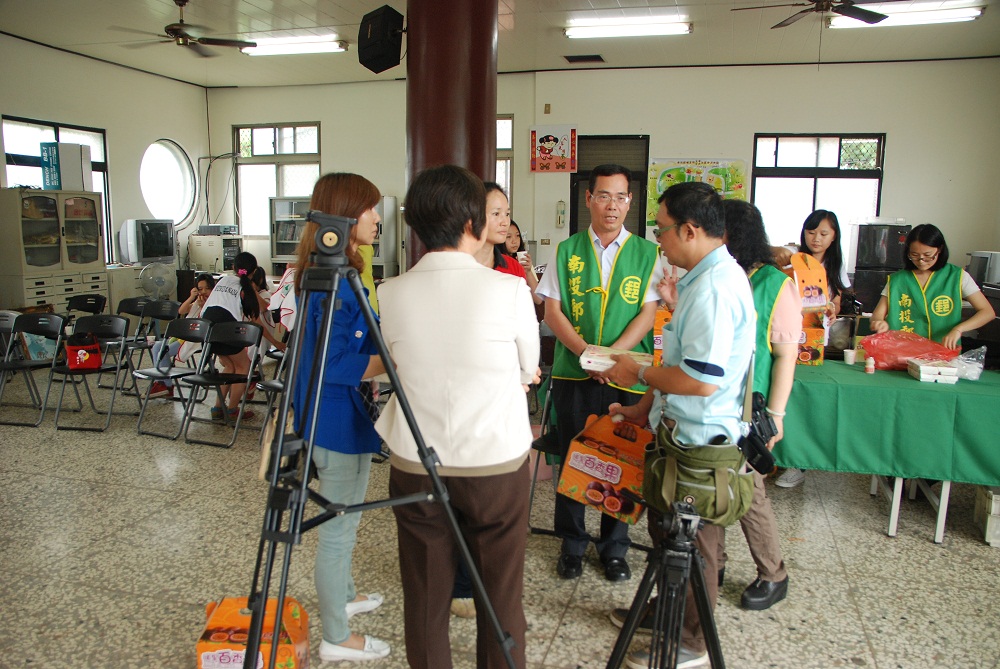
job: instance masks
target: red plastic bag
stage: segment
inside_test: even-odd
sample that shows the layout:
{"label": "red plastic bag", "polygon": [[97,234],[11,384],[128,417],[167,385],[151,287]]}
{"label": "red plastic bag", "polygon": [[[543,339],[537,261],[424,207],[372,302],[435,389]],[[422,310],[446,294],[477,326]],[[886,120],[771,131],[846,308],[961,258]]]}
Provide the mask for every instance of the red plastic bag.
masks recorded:
{"label": "red plastic bag", "polygon": [[877,370],[906,370],[908,360],[917,357],[929,361],[933,360],[950,361],[962,352],[958,349],[951,349],[914,333],[890,330],[885,332],[864,337],[860,345],[864,349],[866,356],[875,358]]}

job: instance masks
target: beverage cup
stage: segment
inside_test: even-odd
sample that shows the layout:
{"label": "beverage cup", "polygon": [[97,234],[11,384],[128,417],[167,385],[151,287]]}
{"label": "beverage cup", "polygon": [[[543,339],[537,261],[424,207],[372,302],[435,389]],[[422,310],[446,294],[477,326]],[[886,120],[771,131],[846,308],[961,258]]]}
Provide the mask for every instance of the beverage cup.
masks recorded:
{"label": "beverage cup", "polygon": [[850,365],[854,365],[856,361],[856,350],[852,349],[847,349],[843,351],[844,360],[845,364]]}
{"label": "beverage cup", "polygon": [[526,259],[527,255],[527,251],[520,251],[516,253],[516,257],[519,263],[523,262]]}

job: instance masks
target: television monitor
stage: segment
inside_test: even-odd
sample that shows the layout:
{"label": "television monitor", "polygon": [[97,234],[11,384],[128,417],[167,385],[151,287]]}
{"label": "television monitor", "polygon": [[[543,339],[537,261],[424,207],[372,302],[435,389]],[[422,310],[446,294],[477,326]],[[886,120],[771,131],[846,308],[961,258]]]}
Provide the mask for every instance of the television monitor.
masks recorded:
{"label": "television monitor", "polygon": [[156,262],[175,264],[176,232],[173,220],[155,219],[127,219],[123,224],[119,232],[119,260],[124,263],[145,265]]}

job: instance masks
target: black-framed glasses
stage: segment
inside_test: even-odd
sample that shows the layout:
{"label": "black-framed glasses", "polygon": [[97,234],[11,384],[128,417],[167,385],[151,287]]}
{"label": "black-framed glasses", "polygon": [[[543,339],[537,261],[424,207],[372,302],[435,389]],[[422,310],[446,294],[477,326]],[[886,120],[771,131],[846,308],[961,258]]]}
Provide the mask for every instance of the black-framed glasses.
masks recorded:
{"label": "black-framed glasses", "polygon": [[934,250],[936,251],[921,253],[909,253],[908,257],[911,261],[916,262],[922,261],[925,262],[933,261],[939,254],[939,250]]}

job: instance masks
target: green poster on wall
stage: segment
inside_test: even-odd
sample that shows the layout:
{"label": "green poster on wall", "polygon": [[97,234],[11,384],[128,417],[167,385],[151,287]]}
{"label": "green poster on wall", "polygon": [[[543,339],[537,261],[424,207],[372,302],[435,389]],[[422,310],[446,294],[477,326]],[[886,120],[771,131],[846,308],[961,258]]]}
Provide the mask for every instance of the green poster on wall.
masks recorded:
{"label": "green poster on wall", "polygon": [[709,183],[727,199],[749,200],[746,185],[746,162],[741,160],[683,159],[653,159],[650,164],[648,175],[646,214],[647,227],[655,226],[655,219],[660,195],[668,188],[677,183],[699,181]]}

